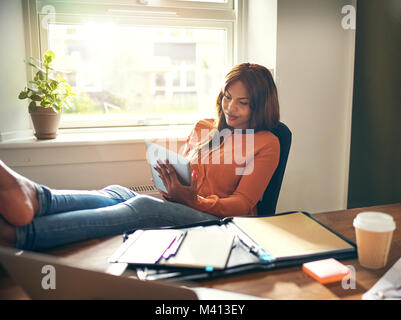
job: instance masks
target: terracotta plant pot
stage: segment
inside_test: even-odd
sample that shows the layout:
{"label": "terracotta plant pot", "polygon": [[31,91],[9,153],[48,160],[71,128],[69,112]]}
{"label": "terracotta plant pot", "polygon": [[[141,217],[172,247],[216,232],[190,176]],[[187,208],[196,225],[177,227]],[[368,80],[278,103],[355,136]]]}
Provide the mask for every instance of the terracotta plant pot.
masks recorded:
{"label": "terracotta plant pot", "polygon": [[34,127],[35,131],[35,135],[38,140],[52,139],[56,138],[60,120],[61,112],[57,113],[51,108],[36,107],[32,110],[29,110]]}

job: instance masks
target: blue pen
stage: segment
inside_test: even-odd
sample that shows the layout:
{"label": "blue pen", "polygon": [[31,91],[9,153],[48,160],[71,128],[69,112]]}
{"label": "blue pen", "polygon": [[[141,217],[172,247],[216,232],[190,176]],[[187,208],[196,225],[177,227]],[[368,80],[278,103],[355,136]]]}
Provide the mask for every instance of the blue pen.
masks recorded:
{"label": "blue pen", "polygon": [[275,261],[275,258],[271,256],[268,252],[263,249],[265,248],[260,247],[254,248],[256,247],[252,247],[251,250],[252,251],[260,258],[263,262],[268,263]]}
{"label": "blue pen", "polygon": [[[275,259],[275,258],[268,253],[263,247],[254,245],[255,242],[245,233],[237,226],[235,224],[235,226],[238,231],[236,237],[248,248],[249,248],[250,252],[257,256],[262,262],[266,263],[270,263],[276,260]],[[251,244],[244,240],[244,237],[249,241],[251,242]],[[238,235],[238,233],[242,234],[243,236],[243,237]]]}

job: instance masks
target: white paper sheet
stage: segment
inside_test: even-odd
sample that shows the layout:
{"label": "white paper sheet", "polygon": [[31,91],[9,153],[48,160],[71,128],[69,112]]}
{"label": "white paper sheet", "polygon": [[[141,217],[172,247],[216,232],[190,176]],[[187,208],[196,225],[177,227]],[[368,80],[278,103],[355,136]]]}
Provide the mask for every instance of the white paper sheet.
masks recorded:
{"label": "white paper sheet", "polygon": [[[401,299],[401,288],[397,290],[388,290],[391,288],[401,287],[401,258],[384,274],[384,275],[373,287],[362,296],[362,300],[368,300],[389,299],[393,300],[396,299]],[[382,292],[382,295],[379,293]]]}

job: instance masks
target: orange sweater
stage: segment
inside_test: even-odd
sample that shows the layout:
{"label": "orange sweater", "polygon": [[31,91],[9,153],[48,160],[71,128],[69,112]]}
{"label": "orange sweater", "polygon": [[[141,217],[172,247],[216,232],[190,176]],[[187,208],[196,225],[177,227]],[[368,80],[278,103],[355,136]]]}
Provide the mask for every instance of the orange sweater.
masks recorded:
{"label": "orange sweater", "polygon": [[[230,133],[223,141],[219,148],[214,151],[203,152],[201,160],[197,159],[191,164],[191,168],[197,172],[197,200],[192,207],[197,210],[215,215],[222,218],[230,216],[257,216],[257,203],[262,196],[279,162],[280,145],[277,137],[268,131],[261,131],[254,134],[244,133]],[[203,134],[208,130],[212,130],[214,119],[205,119],[198,122],[195,126],[187,140],[185,155],[205,136]],[[251,144],[249,139],[254,139]],[[248,156],[246,153],[248,147]]]}

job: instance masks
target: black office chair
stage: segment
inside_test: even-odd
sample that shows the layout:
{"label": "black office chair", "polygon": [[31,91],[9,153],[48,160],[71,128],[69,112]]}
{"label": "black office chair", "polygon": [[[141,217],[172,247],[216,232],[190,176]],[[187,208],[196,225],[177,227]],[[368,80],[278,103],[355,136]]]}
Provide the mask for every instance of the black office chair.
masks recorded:
{"label": "black office chair", "polygon": [[288,127],[284,123],[280,122],[278,126],[272,130],[272,134],[276,135],[279,140],[280,144],[280,157],[278,165],[263,195],[262,199],[258,202],[257,206],[258,212],[258,216],[268,216],[275,215],[276,211],[276,207],[281,187],[286,166],[290,148],[292,139],[292,134]]}

